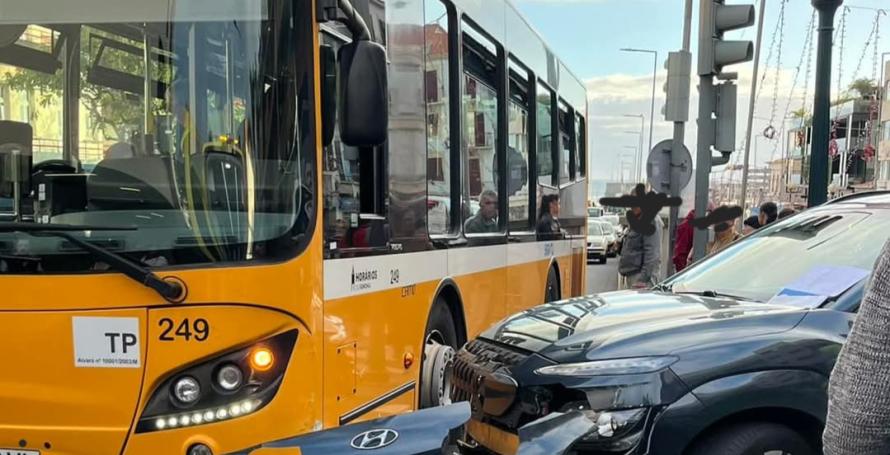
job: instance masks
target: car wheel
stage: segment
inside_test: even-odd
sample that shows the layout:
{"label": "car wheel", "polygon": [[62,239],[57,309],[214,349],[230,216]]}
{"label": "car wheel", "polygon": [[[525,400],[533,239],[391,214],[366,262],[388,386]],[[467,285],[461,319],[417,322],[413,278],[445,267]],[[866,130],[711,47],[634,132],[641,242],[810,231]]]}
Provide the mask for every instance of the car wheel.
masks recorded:
{"label": "car wheel", "polygon": [[560,293],[557,274],[555,268],[551,267],[549,270],[546,284],[545,293],[544,303],[560,300]]}
{"label": "car wheel", "polygon": [[431,312],[427,330],[424,341],[424,350],[421,370],[420,393],[420,408],[426,408],[451,404],[451,374],[455,355],[457,348],[457,333],[453,319],[443,299],[438,298]]}
{"label": "car wheel", "polygon": [[599,264],[606,264],[607,262],[607,256],[603,255],[599,260]]}
{"label": "car wheel", "polygon": [[790,428],[779,424],[763,422],[754,422],[734,425],[726,427],[699,443],[690,451],[690,455],[709,455],[713,454],[730,455],[814,455],[815,453],[803,436]]}

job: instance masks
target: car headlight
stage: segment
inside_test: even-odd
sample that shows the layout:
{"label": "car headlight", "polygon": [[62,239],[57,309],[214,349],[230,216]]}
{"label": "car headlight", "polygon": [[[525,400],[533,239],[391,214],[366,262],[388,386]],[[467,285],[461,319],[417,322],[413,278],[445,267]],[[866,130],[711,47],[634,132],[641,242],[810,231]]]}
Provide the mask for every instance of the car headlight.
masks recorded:
{"label": "car headlight", "polygon": [[675,363],[679,358],[672,356],[652,356],[644,357],[605,360],[547,366],[534,370],[537,375],[554,376],[585,377],[597,376],[641,374],[655,372],[666,368]]}
{"label": "car headlight", "polygon": [[568,404],[562,408],[563,412],[574,410],[582,412],[592,424],[589,432],[579,439],[576,448],[587,450],[593,450],[597,452],[617,452],[624,453],[638,445],[642,439],[645,427],[645,422],[650,410],[649,408],[640,408],[616,410],[605,410],[599,411],[591,410],[589,404],[585,402],[575,402]]}
{"label": "car headlight", "polygon": [[280,385],[298,335],[297,330],[290,330],[261,341],[247,347],[224,353],[206,361],[172,373],[155,388],[136,426],[136,433],[141,433],[173,429],[217,422],[250,414],[262,408],[272,400]]}

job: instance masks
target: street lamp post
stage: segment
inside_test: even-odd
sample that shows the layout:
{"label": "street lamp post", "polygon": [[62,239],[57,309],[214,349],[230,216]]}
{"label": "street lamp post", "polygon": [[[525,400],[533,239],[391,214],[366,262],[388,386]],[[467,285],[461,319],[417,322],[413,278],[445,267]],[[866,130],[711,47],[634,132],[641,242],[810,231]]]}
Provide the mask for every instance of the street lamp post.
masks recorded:
{"label": "street lamp post", "polygon": [[[640,175],[639,171],[641,164],[639,161],[639,157],[635,151],[634,158],[635,168],[634,175],[637,180],[640,180],[640,177],[637,177]],[[642,146],[642,142],[644,133],[640,132],[625,131],[624,134],[630,134],[638,136],[638,140],[641,148]]]}
{"label": "street lamp post", "polygon": [[653,144],[654,111],[655,102],[656,84],[658,61],[658,52],[654,50],[629,48],[622,48],[621,51],[626,52],[649,53],[653,54],[653,63],[652,86],[651,106],[650,113],[649,145],[648,150],[652,150]]}
{"label": "street lamp post", "polygon": [[640,162],[638,160],[638,152],[639,148],[636,146],[624,146],[624,149],[634,150],[633,157],[634,168],[632,171],[630,178],[635,180],[634,184],[640,183],[640,174],[639,170],[640,166]]}
{"label": "street lamp post", "polygon": [[[622,116],[625,117],[639,118],[641,122],[641,126],[639,144],[639,150],[642,151],[643,145],[644,130],[645,120],[645,116],[642,114],[626,114]],[[638,160],[637,170],[634,171],[634,175],[637,180],[641,180],[641,174],[639,170],[639,162]]]}
{"label": "street lamp post", "polygon": [[832,36],[834,29],[834,16],[844,0],[812,0],[812,5],[819,13],[818,43],[815,94],[814,98],[813,131],[808,198],[808,206],[812,207],[823,204],[827,199],[829,165],[828,158],[830,119],[829,120],[831,81],[832,49]]}

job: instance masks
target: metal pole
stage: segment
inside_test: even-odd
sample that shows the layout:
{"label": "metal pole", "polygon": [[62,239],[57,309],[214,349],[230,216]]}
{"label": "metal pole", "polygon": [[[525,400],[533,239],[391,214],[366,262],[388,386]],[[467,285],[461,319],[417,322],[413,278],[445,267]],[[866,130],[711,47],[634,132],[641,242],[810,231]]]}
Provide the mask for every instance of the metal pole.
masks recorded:
{"label": "metal pole", "polygon": [[[678,150],[684,145],[685,139],[685,122],[674,122],[673,127],[673,138],[671,160],[672,166],[672,170],[670,174],[670,192],[672,197],[679,197],[681,192],[676,176],[676,172],[681,164],[681,159],[678,153],[673,153],[674,150]],[[670,276],[676,271],[671,257],[674,251],[676,243],[676,238],[679,216],[679,207],[671,207],[669,211],[668,234],[668,257],[664,258],[665,266],[665,277]],[[689,52],[690,48],[691,34],[691,25],[693,14],[693,4],[692,0],[685,0],[685,6],[684,23],[682,43],[682,51]]]}
{"label": "metal pole", "polygon": [[[641,129],[639,141],[639,148],[642,149],[645,131],[645,117],[644,115],[640,115],[641,123]],[[640,183],[640,178],[638,177],[636,182],[634,183]],[[637,168],[639,169],[639,162]]]}
{"label": "metal pole", "polygon": [[881,70],[878,93],[879,97],[879,109],[877,123],[878,127],[876,129],[878,136],[875,141],[878,151],[877,155],[875,159],[876,165],[874,180],[875,182],[874,189],[878,189],[878,180],[880,176],[881,166],[880,153],[880,144],[883,140],[885,134],[883,122],[883,108],[886,98],[885,68],[886,66],[885,57],[890,54],[890,52],[883,52],[880,60]]}
{"label": "metal pole", "polygon": [[[658,52],[654,50],[653,61],[652,92],[651,100],[650,119],[649,145],[647,150],[651,151],[653,146],[654,116],[655,101],[657,78],[658,56]],[[639,168],[638,171],[640,176],[637,180],[642,181],[642,172]],[[641,147],[640,152],[640,161],[642,162],[643,151]]]}
{"label": "metal pole", "polygon": [[[697,147],[695,170],[696,174],[695,193],[695,210],[698,217],[706,213],[709,197],[709,185],[712,155],[711,144],[715,134],[716,123],[711,117],[711,107],[715,105],[716,89],[713,84],[713,75],[700,76],[699,92],[699,107]],[[702,259],[706,253],[708,236],[707,229],[694,229],[694,249],[693,257],[695,261]]]}
{"label": "metal pole", "polygon": [[[749,101],[749,109],[747,123],[741,193],[741,206],[743,210],[743,217],[747,210],[747,192],[749,173],[749,156],[750,152],[756,96],[762,41],[762,37],[765,18],[765,12],[766,0],[760,0],[760,11],[758,23],[758,29],[756,41],[756,49],[753,72],[751,93]],[[756,165],[756,155],[755,157],[755,167]]]}
{"label": "metal pole", "polygon": [[830,106],[832,51],[832,34],[834,30],[834,16],[844,0],[812,0],[812,5],[819,13],[818,43],[816,80],[813,121],[813,133],[811,153],[808,204],[811,207],[823,204],[827,200],[828,174],[828,153],[830,126],[829,116]]}

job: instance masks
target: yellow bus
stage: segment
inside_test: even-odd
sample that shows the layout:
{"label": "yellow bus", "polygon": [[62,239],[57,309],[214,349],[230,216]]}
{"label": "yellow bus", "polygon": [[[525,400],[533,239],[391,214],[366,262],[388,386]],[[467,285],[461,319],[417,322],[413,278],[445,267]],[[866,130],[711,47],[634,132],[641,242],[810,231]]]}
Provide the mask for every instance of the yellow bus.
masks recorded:
{"label": "yellow bus", "polygon": [[0,454],[220,454],[299,434],[449,402],[451,355],[467,340],[504,316],[544,301],[580,295],[584,292],[587,174],[586,89],[507,0],[0,0],[0,355]]}

